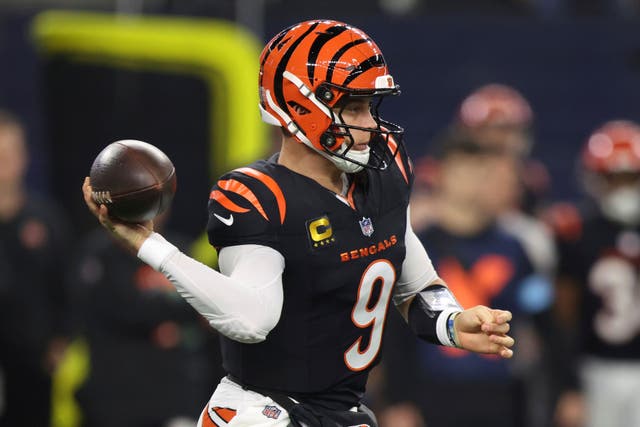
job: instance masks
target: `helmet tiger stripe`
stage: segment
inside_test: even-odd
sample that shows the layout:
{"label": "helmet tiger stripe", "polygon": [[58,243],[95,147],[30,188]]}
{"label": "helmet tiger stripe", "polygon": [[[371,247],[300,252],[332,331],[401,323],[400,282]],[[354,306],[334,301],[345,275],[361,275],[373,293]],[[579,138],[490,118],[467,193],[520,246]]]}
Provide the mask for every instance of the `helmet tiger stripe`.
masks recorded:
{"label": "helmet tiger stripe", "polygon": [[335,162],[341,169],[351,172],[367,167],[385,169],[395,152],[389,153],[388,140],[392,134],[397,142],[402,140],[403,128],[380,119],[377,109],[379,103],[372,103],[372,113],[378,128],[368,130],[372,134],[370,145],[372,152],[365,160],[349,152],[353,141],[348,130],[356,128],[345,124],[336,110],[345,97],[356,96],[374,97],[378,100],[387,95],[397,95],[400,91],[389,72],[381,51],[373,40],[360,30],[344,23],[330,20],[314,20],[300,23],[283,30],[266,45],[260,57],[260,107],[263,119],[267,123],[284,128],[298,140]]}

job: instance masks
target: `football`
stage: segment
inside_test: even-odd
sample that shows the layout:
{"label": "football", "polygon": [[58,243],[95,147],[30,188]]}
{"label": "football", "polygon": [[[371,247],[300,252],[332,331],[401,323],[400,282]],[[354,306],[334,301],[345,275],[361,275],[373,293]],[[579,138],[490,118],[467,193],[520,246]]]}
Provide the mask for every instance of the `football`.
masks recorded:
{"label": "football", "polygon": [[96,157],[91,167],[90,176],[93,200],[98,204],[105,204],[109,211],[109,215],[126,222],[138,223],[151,220],[167,209],[173,199],[176,188],[176,176],[174,166],[169,158],[159,149],[151,144],[136,140],[121,140],[112,143],[105,147]]}

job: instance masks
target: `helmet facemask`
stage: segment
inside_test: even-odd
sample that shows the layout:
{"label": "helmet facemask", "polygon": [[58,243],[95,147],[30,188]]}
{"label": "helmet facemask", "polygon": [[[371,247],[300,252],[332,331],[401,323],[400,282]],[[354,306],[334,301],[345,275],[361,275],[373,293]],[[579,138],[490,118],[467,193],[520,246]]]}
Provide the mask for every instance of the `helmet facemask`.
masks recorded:
{"label": "helmet facemask", "polygon": [[[384,120],[380,117],[379,108],[386,96],[398,94],[398,90],[390,91],[379,91],[375,93],[368,91],[346,91],[340,88],[344,94],[332,109],[327,105],[330,114],[331,124],[328,128],[320,137],[320,142],[323,149],[319,150],[312,148],[335,163],[338,168],[346,172],[357,172],[365,168],[380,170],[385,170],[393,159],[402,143],[404,131],[400,126]],[[369,98],[369,110],[376,124],[375,128],[365,127],[346,123],[343,113],[349,102],[359,98]],[[352,132],[354,130],[369,133],[368,147],[362,151],[354,148],[356,140]],[[326,83],[322,86],[331,86]],[[317,92],[322,92],[322,88]]]}
{"label": "helmet facemask", "polygon": [[583,149],[580,167],[582,182],[586,191],[596,200],[605,216],[614,221],[631,226],[637,226],[640,222],[640,126],[633,122],[621,120],[614,120],[606,123],[590,135]]}

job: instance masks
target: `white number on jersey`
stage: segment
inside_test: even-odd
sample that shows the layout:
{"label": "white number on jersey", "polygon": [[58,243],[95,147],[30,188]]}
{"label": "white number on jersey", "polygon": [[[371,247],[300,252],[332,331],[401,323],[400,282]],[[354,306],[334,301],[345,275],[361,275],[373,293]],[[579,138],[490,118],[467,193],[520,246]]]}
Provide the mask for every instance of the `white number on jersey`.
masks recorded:
{"label": "white number on jersey", "polygon": [[619,257],[606,257],[597,261],[591,269],[588,280],[590,288],[594,293],[602,298],[603,307],[597,313],[594,320],[594,327],[596,332],[601,339],[611,344],[623,344],[633,339],[640,330],[640,296],[639,292],[640,286],[637,270],[629,261]]}
{"label": "white number on jersey", "polygon": [[[361,279],[358,291],[357,299],[352,312],[352,321],[359,328],[365,329],[370,327],[370,335],[367,348],[362,349],[362,335],[344,352],[344,359],[348,368],[353,371],[360,371],[367,368],[375,359],[380,349],[387,310],[396,278],[396,273],[392,264],[387,260],[382,259],[372,262],[366,269]],[[370,301],[372,292],[376,283],[380,283],[380,296],[373,306]]]}

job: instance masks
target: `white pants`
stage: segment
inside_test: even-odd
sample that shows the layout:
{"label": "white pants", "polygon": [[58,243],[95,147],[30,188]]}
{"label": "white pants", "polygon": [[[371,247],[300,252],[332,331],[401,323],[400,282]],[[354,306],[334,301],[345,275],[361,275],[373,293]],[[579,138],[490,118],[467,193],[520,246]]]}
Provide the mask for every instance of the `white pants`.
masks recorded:
{"label": "white pants", "polygon": [[224,426],[235,427],[286,427],[291,425],[287,411],[270,398],[249,390],[245,390],[239,385],[225,377],[220,382],[200,417],[198,421],[197,427],[220,427]]}
{"label": "white pants", "polygon": [[587,408],[587,427],[640,427],[640,361],[616,361],[597,359],[589,359],[581,366],[581,377],[583,382]]}

